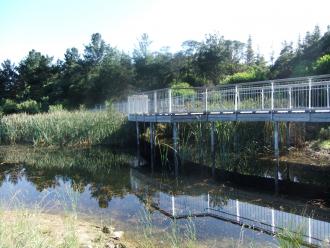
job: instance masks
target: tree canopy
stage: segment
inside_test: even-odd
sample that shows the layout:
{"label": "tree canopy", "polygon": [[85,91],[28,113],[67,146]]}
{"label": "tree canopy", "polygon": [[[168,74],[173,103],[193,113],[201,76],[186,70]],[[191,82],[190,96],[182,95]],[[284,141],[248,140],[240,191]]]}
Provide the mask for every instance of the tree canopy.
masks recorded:
{"label": "tree canopy", "polygon": [[6,104],[10,107],[14,103],[19,104],[25,102],[46,111],[49,105],[60,104],[67,108],[76,108],[83,104],[91,107],[110,99],[114,100],[122,98],[135,91],[149,90],[166,87],[179,87],[184,81],[186,86],[195,86],[216,85],[222,83],[236,83],[299,76],[330,73],[329,69],[330,45],[330,29],[322,35],[317,25],[312,32],[306,32],[305,38],[299,38],[297,44],[290,42],[283,42],[281,51],[277,59],[271,63],[267,63],[263,56],[253,50],[253,37],[249,36],[246,44],[239,41],[226,39],[218,33],[206,35],[204,39],[200,41],[189,40],[182,43],[182,50],[172,53],[166,47],[156,51],[150,50],[152,42],[148,34],[142,34],[138,40],[135,48],[131,55],[117,49],[106,42],[99,33],[92,34],[90,42],[86,45],[81,54],[76,47],[69,48],[65,51],[63,60],[56,61],[52,58],[33,49],[16,65],[9,60],[3,61],[0,66],[0,83],[1,105]]}

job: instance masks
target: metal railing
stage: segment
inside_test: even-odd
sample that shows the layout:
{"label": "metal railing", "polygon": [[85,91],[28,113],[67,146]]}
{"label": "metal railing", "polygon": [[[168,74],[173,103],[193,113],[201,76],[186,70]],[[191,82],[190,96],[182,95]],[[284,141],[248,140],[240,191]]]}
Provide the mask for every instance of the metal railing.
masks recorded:
{"label": "metal railing", "polygon": [[163,213],[174,219],[179,219],[193,217],[211,217],[229,221],[232,223],[251,228],[269,234],[274,235],[286,229],[293,233],[300,234],[305,244],[322,245],[328,247],[330,236],[330,225],[329,216],[320,216],[316,213],[306,214],[303,209],[299,214],[299,208],[292,213],[284,210],[271,208],[271,207],[259,205],[249,201],[240,200],[241,193],[227,191],[223,195],[209,192],[202,193],[194,195],[175,195],[168,192],[156,191],[149,192],[149,186],[136,177],[132,177],[131,180],[133,190],[140,193],[144,192],[141,197],[148,200],[148,204],[155,207]]}
{"label": "metal railing", "polygon": [[125,105],[127,107],[121,107],[119,111],[129,114],[168,114],[218,112],[266,111],[301,110],[317,110],[330,109],[330,75],[322,75],[309,77],[293,78],[239,84],[221,85],[210,87],[199,87],[167,89],[163,89],[139,93],[128,97],[128,101],[120,104]]}

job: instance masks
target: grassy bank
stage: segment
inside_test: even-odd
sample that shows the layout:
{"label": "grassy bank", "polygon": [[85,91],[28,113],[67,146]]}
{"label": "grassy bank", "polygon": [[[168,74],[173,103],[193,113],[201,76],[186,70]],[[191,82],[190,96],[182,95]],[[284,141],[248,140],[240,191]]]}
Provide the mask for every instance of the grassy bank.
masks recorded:
{"label": "grassy bank", "polygon": [[15,114],[2,117],[0,124],[0,140],[1,144],[31,144],[43,146],[77,146],[105,144],[110,145],[122,145],[129,142],[131,136],[129,130],[130,126],[125,117],[119,113],[107,111],[94,112],[83,110],[74,112],[64,111],[59,111],[48,113],[44,113],[32,115],[23,114]]}

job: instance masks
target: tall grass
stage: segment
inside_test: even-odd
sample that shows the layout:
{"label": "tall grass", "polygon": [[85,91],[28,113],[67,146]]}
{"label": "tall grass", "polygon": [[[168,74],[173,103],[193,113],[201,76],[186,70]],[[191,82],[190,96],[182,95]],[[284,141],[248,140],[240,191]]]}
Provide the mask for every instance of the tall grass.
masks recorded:
{"label": "tall grass", "polygon": [[0,120],[0,140],[1,144],[31,143],[35,145],[48,146],[80,146],[87,145],[110,144],[116,145],[123,144],[129,140],[130,135],[128,130],[129,125],[126,119],[121,113],[106,111],[95,112],[84,110],[70,112],[61,110],[60,111],[30,115],[24,113],[5,116]]}
{"label": "tall grass", "polygon": [[75,206],[76,199],[72,190],[69,189],[63,194],[58,193],[58,203],[52,203],[62,205],[67,202],[62,199],[70,197],[72,203],[64,206],[65,217],[46,214],[42,206],[42,202],[37,202],[33,208],[27,208],[21,201],[19,193],[15,192],[9,202],[10,210],[8,210],[8,206],[3,206],[4,204],[0,203],[0,247],[33,248],[37,247],[42,248],[50,247],[69,248],[76,248],[80,247],[80,244],[77,232],[77,214]]}

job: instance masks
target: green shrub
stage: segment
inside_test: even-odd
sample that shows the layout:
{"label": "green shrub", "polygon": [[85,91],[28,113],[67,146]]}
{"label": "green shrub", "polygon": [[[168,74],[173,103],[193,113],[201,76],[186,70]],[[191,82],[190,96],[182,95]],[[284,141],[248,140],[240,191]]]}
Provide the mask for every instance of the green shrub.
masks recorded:
{"label": "green shrub", "polygon": [[228,76],[225,78],[224,83],[228,84],[232,84],[248,82],[254,82],[259,81],[266,80],[266,72],[262,70],[257,68],[258,69],[251,69],[247,71],[235,73],[235,74]]}
{"label": "green shrub", "polygon": [[326,55],[321,56],[315,63],[314,69],[315,73],[320,74],[326,74],[330,73],[330,54],[326,54]]}
{"label": "green shrub", "polygon": [[2,112],[6,115],[16,113],[18,112],[18,107],[16,102],[10,99],[6,99],[3,104],[2,107]]}
{"label": "green shrub", "polygon": [[17,105],[18,112],[22,112],[26,113],[33,114],[39,113],[41,109],[41,105],[34,100],[28,100],[18,104]]}
{"label": "green shrub", "polygon": [[176,96],[180,95],[181,96],[191,96],[196,94],[195,90],[190,85],[189,83],[185,82],[176,82],[171,85],[172,93]]}

